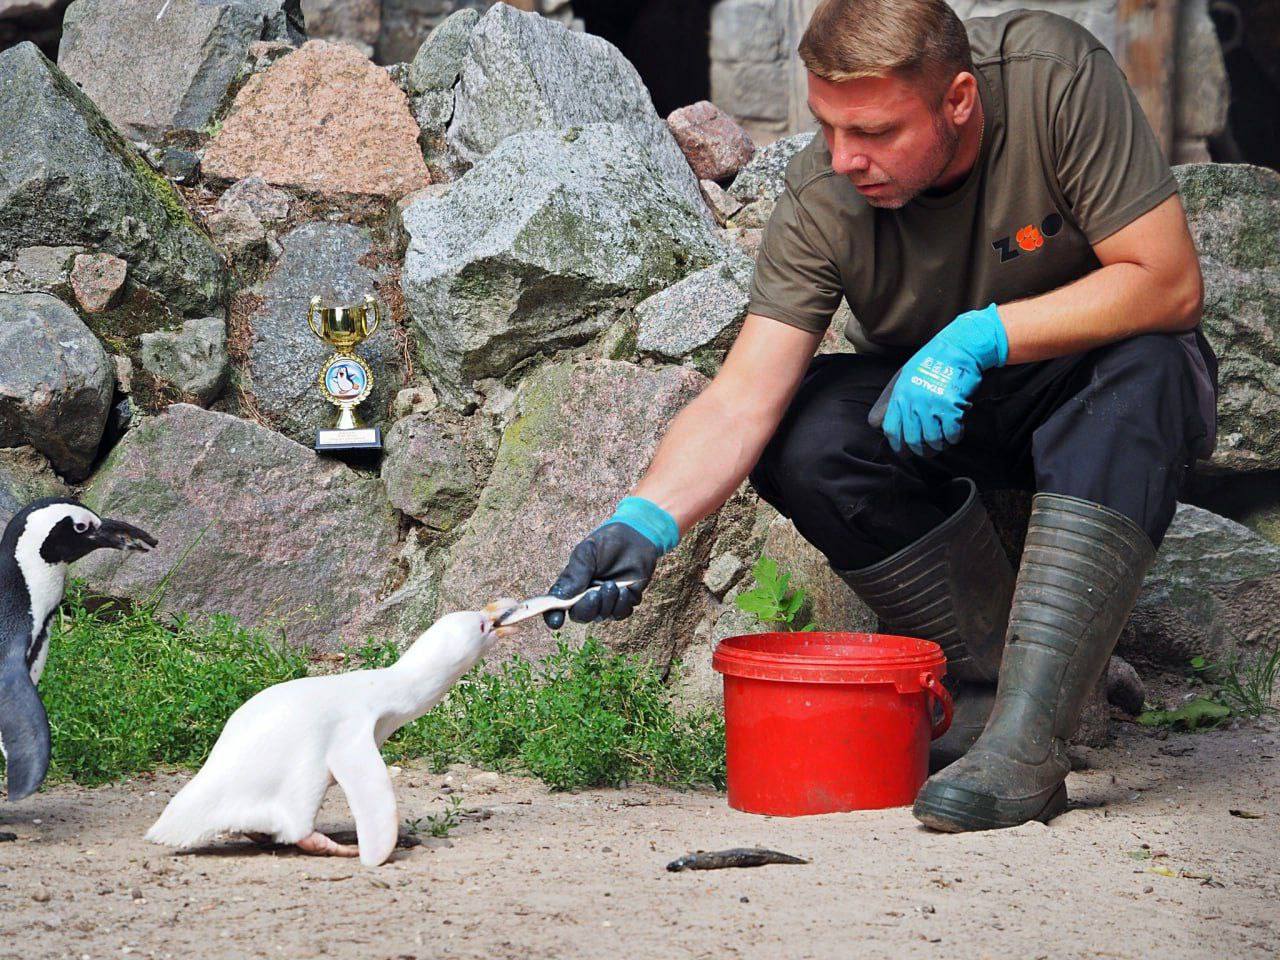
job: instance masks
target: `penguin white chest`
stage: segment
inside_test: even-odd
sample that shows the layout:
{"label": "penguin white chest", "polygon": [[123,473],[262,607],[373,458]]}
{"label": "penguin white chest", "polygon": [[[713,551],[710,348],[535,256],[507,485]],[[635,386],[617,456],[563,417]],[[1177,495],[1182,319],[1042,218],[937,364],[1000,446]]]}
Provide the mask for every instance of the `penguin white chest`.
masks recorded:
{"label": "penguin white chest", "polygon": [[63,598],[67,576],[66,564],[50,564],[39,555],[38,549],[25,550],[26,545],[20,541],[17,552],[17,561],[30,597],[31,619],[30,639],[27,654],[32,663],[31,673],[33,682],[38,680],[46,662],[48,648],[46,628],[52,614]]}

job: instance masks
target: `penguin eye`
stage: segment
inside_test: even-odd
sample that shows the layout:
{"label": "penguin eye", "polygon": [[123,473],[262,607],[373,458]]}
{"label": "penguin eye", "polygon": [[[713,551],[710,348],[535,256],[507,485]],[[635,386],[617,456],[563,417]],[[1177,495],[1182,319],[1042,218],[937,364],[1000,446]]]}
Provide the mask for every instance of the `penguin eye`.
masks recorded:
{"label": "penguin eye", "polygon": [[89,523],[82,521],[74,523],[74,529],[76,533],[81,534],[87,533],[89,529]]}

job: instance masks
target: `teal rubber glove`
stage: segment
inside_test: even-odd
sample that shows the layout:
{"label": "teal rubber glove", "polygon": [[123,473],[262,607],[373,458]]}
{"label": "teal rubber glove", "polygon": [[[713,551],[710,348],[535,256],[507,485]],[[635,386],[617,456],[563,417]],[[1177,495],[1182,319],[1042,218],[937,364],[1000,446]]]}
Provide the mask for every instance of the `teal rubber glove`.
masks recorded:
{"label": "teal rubber glove", "polygon": [[[598,584],[568,611],[569,618],[577,622],[593,622],[626,619],[640,601],[660,556],[675,548],[679,540],[679,525],[668,512],[647,499],[633,496],[624,498],[607,521],[596,528],[575,547],[566,566],[548,592],[557,597],[575,596]],[[551,629],[559,629],[565,621],[565,611],[548,611],[543,619]],[[620,588],[615,581],[631,581],[630,585]]]}
{"label": "teal rubber glove", "polygon": [[887,406],[877,402],[870,419],[873,426],[881,426],[893,450],[900,453],[904,447],[921,457],[959,442],[964,432],[963,417],[985,371],[1006,364],[1008,353],[1007,335],[996,306],[993,302],[983,309],[962,313],[936,335],[907,362],[889,386]]}

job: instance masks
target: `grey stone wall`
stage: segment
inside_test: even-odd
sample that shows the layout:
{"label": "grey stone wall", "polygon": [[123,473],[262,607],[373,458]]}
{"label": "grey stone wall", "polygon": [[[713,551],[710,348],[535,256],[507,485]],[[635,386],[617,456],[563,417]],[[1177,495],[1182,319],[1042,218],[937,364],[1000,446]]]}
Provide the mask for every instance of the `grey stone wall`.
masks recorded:
{"label": "grey stone wall", "polygon": [[[805,0],[723,0],[713,9],[710,40],[712,101],[741,122],[759,144],[811,128],[803,103],[793,103],[803,88],[792,80],[800,67],[794,53],[801,32],[788,26],[796,20],[795,9]],[[1207,139],[1221,133],[1226,123],[1228,84],[1222,55],[1207,9],[1207,0],[1181,0],[1175,81],[1175,131],[1171,162],[1208,161]],[[1117,39],[1116,0],[948,0],[961,18],[996,15],[1015,8],[1044,9],[1077,20],[1114,51]]]}
{"label": "grey stone wall", "polygon": [[712,101],[740,122],[757,143],[766,143],[797,130],[789,130],[792,53],[799,38],[792,39],[786,27],[785,9],[779,0],[722,0],[712,9],[710,43]]}

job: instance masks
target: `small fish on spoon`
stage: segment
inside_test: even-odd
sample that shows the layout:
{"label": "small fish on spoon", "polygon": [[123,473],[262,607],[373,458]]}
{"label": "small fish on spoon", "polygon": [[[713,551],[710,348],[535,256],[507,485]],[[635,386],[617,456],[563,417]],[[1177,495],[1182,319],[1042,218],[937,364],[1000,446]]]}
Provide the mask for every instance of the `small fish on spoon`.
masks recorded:
{"label": "small fish on spoon", "polygon": [[[543,595],[524,600],[502,612],[495,621],[496,626],[509,626],[554,610],[568,610],[593,590],[599,589],[604,583],[597,583],[575,596],[568,598],[561,598],[550,595]],[[637,582],[633,580],[614,581],[619,590]]]}

